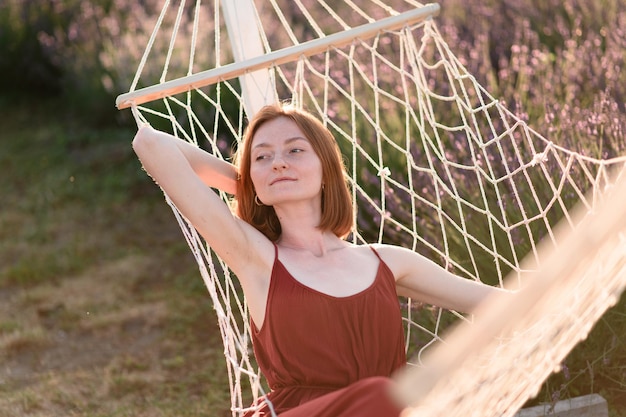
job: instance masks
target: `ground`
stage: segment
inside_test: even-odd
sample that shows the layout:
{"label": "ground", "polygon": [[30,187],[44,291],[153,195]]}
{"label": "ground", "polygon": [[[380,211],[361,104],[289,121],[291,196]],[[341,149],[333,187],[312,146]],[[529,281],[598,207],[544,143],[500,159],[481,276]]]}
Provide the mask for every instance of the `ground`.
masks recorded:
{"label": "ground", "polygon": [[56,115],[54,102],[37,107],[5,107],[0,144],[0,164],[3,168],[0,209],[0,417],[45,416],[230,416],[228,381],[221,340],[212,306],[197,268],[175,220],[160,191],[142,171],[129,145],[134,132],[129,128],[86,128]]}

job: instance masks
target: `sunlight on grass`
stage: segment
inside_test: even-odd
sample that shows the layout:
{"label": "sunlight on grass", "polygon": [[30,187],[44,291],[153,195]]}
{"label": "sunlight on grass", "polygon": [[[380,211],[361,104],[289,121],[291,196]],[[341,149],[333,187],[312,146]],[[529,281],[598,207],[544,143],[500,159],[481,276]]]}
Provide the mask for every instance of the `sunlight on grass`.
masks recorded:
{"label": "sunlight on grass", "polygon": [[0,373],[0,415],[23,416],[79,415],[86,416],[150,416],[215,415],[214,411],[228,409],[228,391],[221,345],[202,282],[170,210],[163,203],[162,195],[142,171],[130,148],[132,132],[125,129],[98,131],[74,127],[48,113],[39,113],[37,123],[27,123],[30,109],[13,108],[11,120],[23,120],[25,124],[15,126],[14,140],[0,142],[0,162],[11,180],[0,183],[0,190],[8,196],[0,213],[0,359],[4,365]]}
{"label": "sunlight on grass", "polygon": [[16,331],[0,336],[0,341],[1,355],[7,358],[11,358],[15,356],[27,352],[25,353],[36,355],[38,351],[42,350],[50,346],[51,342],[46,332],[41,328],[31,328],[23,331]]}

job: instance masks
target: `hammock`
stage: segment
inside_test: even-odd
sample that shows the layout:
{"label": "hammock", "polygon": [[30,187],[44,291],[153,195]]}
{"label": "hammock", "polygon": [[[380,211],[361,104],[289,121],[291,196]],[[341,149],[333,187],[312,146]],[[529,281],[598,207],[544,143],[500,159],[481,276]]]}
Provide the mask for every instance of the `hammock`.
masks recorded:
{"label": "hammock", "polygon": [[[617,209],[624,206],[624,157],[601,161],[569,150],[544,138],[492,97],[462,65],[441,36],[433,19],[439,10],[438,4],[421,4],[411,0],[307,1],[198,0],[192,3],[166,0],[128,92],[117,97],[117,108],[131,108],[137,123],[148,123],[202,147],[226,160],[241,138],[248,118],[263,105],[285,99],[316,114],[336,137],[347,164],[357,226],[348,239],[357,244],[379,242],[399,244],[420,252],[466,278],[515,289],[525,286],[512,309],[487,303],[482,319],[470,326],[462,315],[402,299],[408,355],[414,368],[399,376],[398,396],[408,404],[445,411],[448,416],[509,416],[516,412],[615,300],[626,285],[624,223]],[[233,416],[242,415],[253,401],[267,392],[267,386],[253,358],[247,310],[238,281],[167,198],[195,258],[214,305],[223,340]],[[604,229],[601,242],[592,241],[586,233]],[[562,260],[580,259],[573,269],[564,268]],[[605,191],[614,186],[623,190],[608,197]],[[598,206],[607,198],[612,207]],[[600,210],[600,217],[585,215]],[[450,335],[444,330],[459,327]]]}

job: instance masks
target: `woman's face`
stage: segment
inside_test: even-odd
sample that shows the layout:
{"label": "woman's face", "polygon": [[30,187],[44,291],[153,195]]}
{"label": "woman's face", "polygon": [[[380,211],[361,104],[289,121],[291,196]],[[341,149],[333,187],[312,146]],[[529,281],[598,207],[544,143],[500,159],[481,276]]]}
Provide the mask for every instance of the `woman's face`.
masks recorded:
{"label": "woman's face", "polygon": [[285,117],[280,117],[264,123],[258,128],[252,140],[250,156],[250,175],[258,197],[263,204],[273,206],[280,203],[311,199],[321,199],[322,173],[321,162],[310,143],[294,121]]}

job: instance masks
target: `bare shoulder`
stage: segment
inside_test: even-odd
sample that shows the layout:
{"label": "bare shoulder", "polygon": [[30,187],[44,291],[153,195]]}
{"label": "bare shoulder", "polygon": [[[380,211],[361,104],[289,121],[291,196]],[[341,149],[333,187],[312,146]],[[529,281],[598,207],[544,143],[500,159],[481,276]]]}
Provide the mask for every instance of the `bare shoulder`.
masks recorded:
{"label": "bare shoulder", "polygon": [[392,272],[396,280],[398,280],[404,277],[411,272],[415,272],[432,263],[431,261],[422,255],[410,249],[398,245],[380,244],[372,244],[371,247],[374,248],[381,258],[387,265]]}
{"label": "bare shoulder", "polygon": [[378,243],[370,245],[386,262],[391,262],[406,261],[412,259],[421,258],[422,256],[416,252],[401,246],[386,244],[382,244]]}

